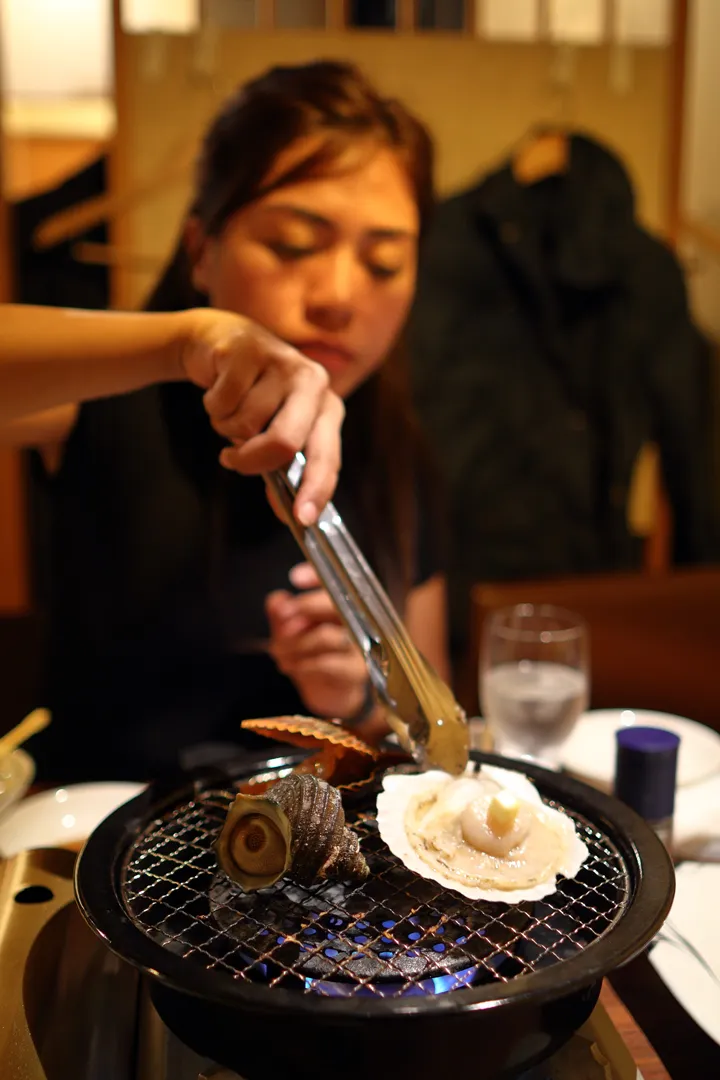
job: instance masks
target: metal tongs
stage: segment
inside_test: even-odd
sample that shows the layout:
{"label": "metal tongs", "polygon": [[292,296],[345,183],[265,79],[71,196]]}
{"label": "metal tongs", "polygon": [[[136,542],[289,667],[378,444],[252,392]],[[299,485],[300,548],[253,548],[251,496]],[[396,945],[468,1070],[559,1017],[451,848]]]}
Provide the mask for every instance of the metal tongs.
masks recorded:
{"label": "metal tongs", "polygon": [[358,547],[333,504],[328,503],[313,526],[303,527],[294,518],[292,508],[305,466],[305,456],[297,454],[290,466],[267,475],[266,479],[286,514],[288,524],[304,554],[314,567],[364,656],[374,691],[387,710],[387,719],[405,750],[411,754],[423,768],[436,767],[456,775],[463,772],[468,762],[469,740],[466,717],[450,689],[417,650],[391,601]]}

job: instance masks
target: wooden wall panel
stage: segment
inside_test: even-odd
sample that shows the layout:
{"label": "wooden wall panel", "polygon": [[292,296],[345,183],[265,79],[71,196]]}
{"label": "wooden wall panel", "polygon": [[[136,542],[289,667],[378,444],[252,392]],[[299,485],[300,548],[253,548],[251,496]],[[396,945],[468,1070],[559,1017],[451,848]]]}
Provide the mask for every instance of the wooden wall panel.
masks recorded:
{"label": "wooden wall panel", "polygon": [[[0,451],[0,613],[17,613],[25,611],[29,604],[27,573],[26,541],[21,458],[19,454],[9,451]],[[0,302],[6,302],[12,298],[12,286],[10,270],[10,247],[8,229],[8,217],[3,185],[0,183]],[[4,177],[2,151],[0,139],[0,178]]]}

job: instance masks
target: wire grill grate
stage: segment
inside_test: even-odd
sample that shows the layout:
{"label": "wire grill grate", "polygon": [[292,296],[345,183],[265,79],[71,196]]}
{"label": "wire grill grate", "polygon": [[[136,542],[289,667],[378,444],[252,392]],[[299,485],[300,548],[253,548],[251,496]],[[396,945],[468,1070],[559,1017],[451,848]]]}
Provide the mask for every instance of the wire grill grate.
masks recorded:
{"label": "wire grill grate", "polygon": [[380,840],[372,807],[345,814],[358,835],[372,874],[360,887],[327,882],[304,888],[284,881],[258,894],[245,894],[218,870],[213,847],[235,793],[210,789],[153,821],[129,848],[121,872],[121,891],[127,912],[136,926],[153,940],[192,963],[226,973],[229,978],[331,996],[400,997],[444,992],[494,981],[503,982],[541,970],[578,954],[609,931],[629,905],[632,889],[627,867],[614,843],[588,819],[552,800],[546,802],[570,815],[590,853],[575,880],[558,879],[558,892],[542,901],[510,906],[471,901],[407,870]]}

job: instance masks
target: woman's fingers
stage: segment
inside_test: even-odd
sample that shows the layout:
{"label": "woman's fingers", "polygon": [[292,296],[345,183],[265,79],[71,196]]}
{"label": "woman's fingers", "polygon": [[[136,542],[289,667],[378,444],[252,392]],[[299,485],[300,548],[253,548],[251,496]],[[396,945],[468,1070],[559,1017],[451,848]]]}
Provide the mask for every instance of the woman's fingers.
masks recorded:
{"label": "woman's fingers", "polygon": [[[339,433],[344,415],[344,407],[340,399],[328,391],[323,393],[322,400],[317,403],[298,389],[287,401],[265,429],[244,441],[234,459],[235,467],[242,473],[268,472],[286,465],[300,449],[307,459],[300,486],[294,501],[293,512],[302,525],[312,525],[320,512],[331,498],[336,485],[340,467],[340,444]],[[266,386],[261,391],[253,389],[247,397],[253,408],[252,421],[256,426],[270,410],[272,398]]]}
{"label": "woman's fingers", "polygon": [[344,416],[343,402],[329,388],[329,378],[324,368],[246,319],[224,312],[205,309],[188,313],[188,331],[182,348],[183,366],[189,378],[204,389],[204,406],[215,429],[235,445],[221,453],[221,464],[245,474],[266,473],[287,464],[298,451],[304,451],[307,463],[293,511],[300,524],[311,525],[334,492],[340,467],[340,432]]}
{"label": "woman's fingers", "polygon": [[356,660],[354,656],[349,657],[340,653],[334,653],[310,657],[299,658],[293,663],[292,671],[283,671],[294,679],[300,682],[312,680],[320,680],[334,683],[338,685],[354,685],[362,693],[367,675],[359,652]]}
{"label": "woman's fingers", "polygon": [[360,655],[347,632],[341,627],[325,624],[286,638],[273,639],[270,648],[271,653],[282,670],[289,668],[294,669],[298,663],[310,658],[316,658],[333,654],[340,654],[346,658],[354,650]]}
{"label": "woman's fingers", "polygon": [[[286,388],[282,379],[282,373],[276,366],[265,372],[250,386],[245,388],[241,396],[235,396],[229,413],[213,412],[207,407],[207,399],[218,390],[224,390],[228,396],[235,388],[234,382],[237,373],[229,368],[220,375],[212,390],[206,393],[204,401],[213,426],[220,435],[239,445],[245,445],[268,427],[285,399]],[[306,399],[307,412],[311,414],[315,407],[313,399]]]}
{"label": "woman's fingers", "polygon": [[314,589],[306,592],[291,596],[287,609],[287,616],[300,617],[312,623],[318,623],[327,622],[337,624],[342,624],[342,620],[329,594],[323,589]]}
{"label": "woman's fingers", "polygon": [[294,566],[289,572],[288,577],[293,586],[298,589],[313,589],[322,588],[322,583],[314,567],[309,562],[302,562]]}
{"label": "woman's fingers", "polygon": [[328,390],[307,438],[305,449],[306,464],[301,484],[294,503],[294,513],[300,522],[308,524],[312,522],[306,520],[316,509],[319,514],[331,499],[335,489],[341,465],[341,442],[338,434],[344,420],[345,410],[341,399]]}

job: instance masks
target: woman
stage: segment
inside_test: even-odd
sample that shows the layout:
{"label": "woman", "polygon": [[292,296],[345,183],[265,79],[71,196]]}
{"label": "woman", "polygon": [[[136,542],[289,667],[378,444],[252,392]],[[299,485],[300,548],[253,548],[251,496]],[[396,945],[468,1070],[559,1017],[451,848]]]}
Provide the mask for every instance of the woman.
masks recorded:
{"label": "woman", "polygon": [[[339,464],[339,429],[344,412],[340,399],[328,388],[328,379],[322,368],[239,315],[207,309],[165,314],[140,314],[79,311],[24,305],[0,305],[0,442],[20,442],[22,434],[44,427],[46,436],[54,423],[66,423],[68,400],[85,401],[166,381],[189,380],[206,391],[202,400],[208,417],[218,433],[237,445],[222,448],[219,463],[243,473],[262,473],[287,462],[298,449],[305,449],[307,464],[294,509],[300,524],[311,524],[334,491]],[[248,397],[262,383],[273,404],[273,422],[263,431],[248,408]]]}
{"label": "woman", "polygon": [[[218,470],[216,437],[202,422],[202,397],[193,386],[170,384],[81,408],[68,428],[60,472],[54,479],[55,520],[49,701],[56,723],[33,744],[44,771],[68,779],[83,775],[149,776],[198,758],[181,752],[196,742],[238,741],[241,718],[292,711],[342,717],[368,735],[380,724],[369,700],[366,668],[309,567],[300,564],[294,539],[268,509],[261,480]],[[431,143],[423,127],[395,102],[385,100],[348,64],[325,62],[269,71],[229,101],[207,131],[197,175],[196,192],[177,251],[147,305],[156,310],[193,308],[206,302],[252,319],[327,369],[331,387],[347,403],[338,507],[387,586],[419,647],[445,675],[445,595],[419,438],[408,415],[399,338],[413,295],[418,240],[432,204]],[[248,395],[258,427],[270,419],[271,407],[265,393]]]}

